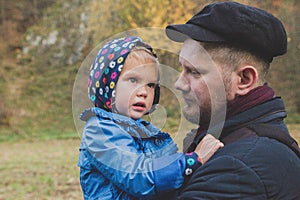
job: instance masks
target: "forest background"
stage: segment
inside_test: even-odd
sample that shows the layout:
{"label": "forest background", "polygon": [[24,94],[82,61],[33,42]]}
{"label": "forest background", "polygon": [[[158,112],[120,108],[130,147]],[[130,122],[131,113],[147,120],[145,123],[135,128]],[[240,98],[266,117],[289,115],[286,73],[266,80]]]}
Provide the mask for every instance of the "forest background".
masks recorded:
{"label": "forest background", "polygon": [[[216,1],[202,0],[106,0],[26,0],[18,1],[0,0],[0,122],[0,148],[1,152],[0,173],[4,187],[0,189],[0,199],[13,199],[17,196],[21,199],[33,198],[46,199],[72,199],[81,198],[76,165],[77,148],[80,142],[74,123],[72,112],[72,92],[76,75],[82,62],[94,47],[111,36],[128,30],[149,27],[156,27],[163,28],[172,23],[184,23],[205,5]],[[259,7],[268,11],[279,18],[285,26],[288,36],[288,54],[274,59],[268,78],[269,85],[275,89],[277,95],[282,96],[286,105],[288,116],[286,120],[294,135],[299,141],[300,107],[300,69],[300,0],[237,0],[237,2]],[[170,105],[167,109],[168,119],[164,129],[171,132],[176,130],[180,113],[175,97],[171,99],[167,90],[162,97],[161,102]],[[161,62],[172,62],[168,65],[178,68],[176,55],[171,55],[158,49]],[[31,167],[19,167],[20,159]],[[29,174],[29,179],[24,178],[24,174]],[[31,165],[32,161],[36,161],[35,166]],[[55,158],[57,162],[50,162]],[[25,148],[20,153],[20,148]],[[60,174],[56,172],[62,170]]]}

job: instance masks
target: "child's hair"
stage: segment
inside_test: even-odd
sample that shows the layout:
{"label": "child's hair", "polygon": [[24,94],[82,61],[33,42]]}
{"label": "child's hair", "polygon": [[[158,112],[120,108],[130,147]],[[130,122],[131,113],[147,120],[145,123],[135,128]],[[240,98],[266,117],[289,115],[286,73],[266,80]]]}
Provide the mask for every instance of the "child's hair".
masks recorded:
{"label": "child's hair", "polygon": [[149,49],[142,46],[134,46],[131,50],[127,57],[125,61],[124,66],[129,65],[133,65],[137,60],[143,63],[158,63],[157,57],[153,55],[153,52],[149,50]]}
{"label": "child's hair", "polygon": [[[99,51],[91,67],[88,82],[88,94],[91,101],[96,107],[102,108],[112,113],[112,107],[115,95],[115,89],[117,82],[122,70],[124,65],[128,65],[132,64],[138,60],[141,60],[146,63],[151,63],[155,62],[158,63],[156,54],[154,52],[151,46],[142,41],[139,37],[133,36],[123,38],[115,39],[105,44]],[[159,98],[159,84],[155,90],[155,95],[153,104],[158,104]]]}

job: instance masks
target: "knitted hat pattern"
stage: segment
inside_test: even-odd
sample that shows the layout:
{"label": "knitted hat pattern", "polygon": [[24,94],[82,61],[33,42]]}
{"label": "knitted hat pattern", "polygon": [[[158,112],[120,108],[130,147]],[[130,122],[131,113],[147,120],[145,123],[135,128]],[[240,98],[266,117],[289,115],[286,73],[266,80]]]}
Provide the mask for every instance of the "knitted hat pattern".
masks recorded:
{"label": "knitted hat pattern", "polygon": [[92,65],[91,64],[90,72],[88,80],[88,95],[90,100],[95,106],[106,110],[110,112],[112,111],[112,106],[115,95],[115,87],[119,77],[123,68],[124,63],[131,49],[135,46],[142,46],[148,48],[152,53],[152,48],[147,44],[143,42],[141,38],[135,36],[131,36],[112,40],[106,43],[99,51]]}

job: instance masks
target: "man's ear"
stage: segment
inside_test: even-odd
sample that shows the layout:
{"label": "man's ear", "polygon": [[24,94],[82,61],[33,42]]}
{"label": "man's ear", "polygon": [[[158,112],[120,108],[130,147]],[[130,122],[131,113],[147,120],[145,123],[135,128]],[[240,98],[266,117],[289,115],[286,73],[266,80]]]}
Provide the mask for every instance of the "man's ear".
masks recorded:
{"label": "man's ear", "polygon": [[238,69],[237,74],[239,77],[236,94],[237,93],[240,96],[246,95],[248,92],[256,87],[258,79],[258,73],[255,67],[248,65]]}

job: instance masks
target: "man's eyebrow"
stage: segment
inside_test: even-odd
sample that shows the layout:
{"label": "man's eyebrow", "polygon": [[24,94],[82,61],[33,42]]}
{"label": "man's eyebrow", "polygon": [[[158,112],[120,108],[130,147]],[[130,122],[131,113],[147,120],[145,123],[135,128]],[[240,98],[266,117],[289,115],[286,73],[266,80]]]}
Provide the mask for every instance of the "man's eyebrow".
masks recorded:
{"label": "man's eyebrow", "polygon": [[190,63],[185,59],[183,58],[185,57],[179,56],[179,63],[180,63],[185,66],[188,64]]}
{"label": "man's eyebrow", "polygon": [[191,69],[196,69],[196,67],[186,60],[184,59],[182,59],[180,63],[183,65],[181,66],[185,66],[183,67]]}
{"label": "man's eyebrow", "polygon": [[179,56],[179,60],[178,61],[182,64],[183,64],[188,61],[182,56]]}

